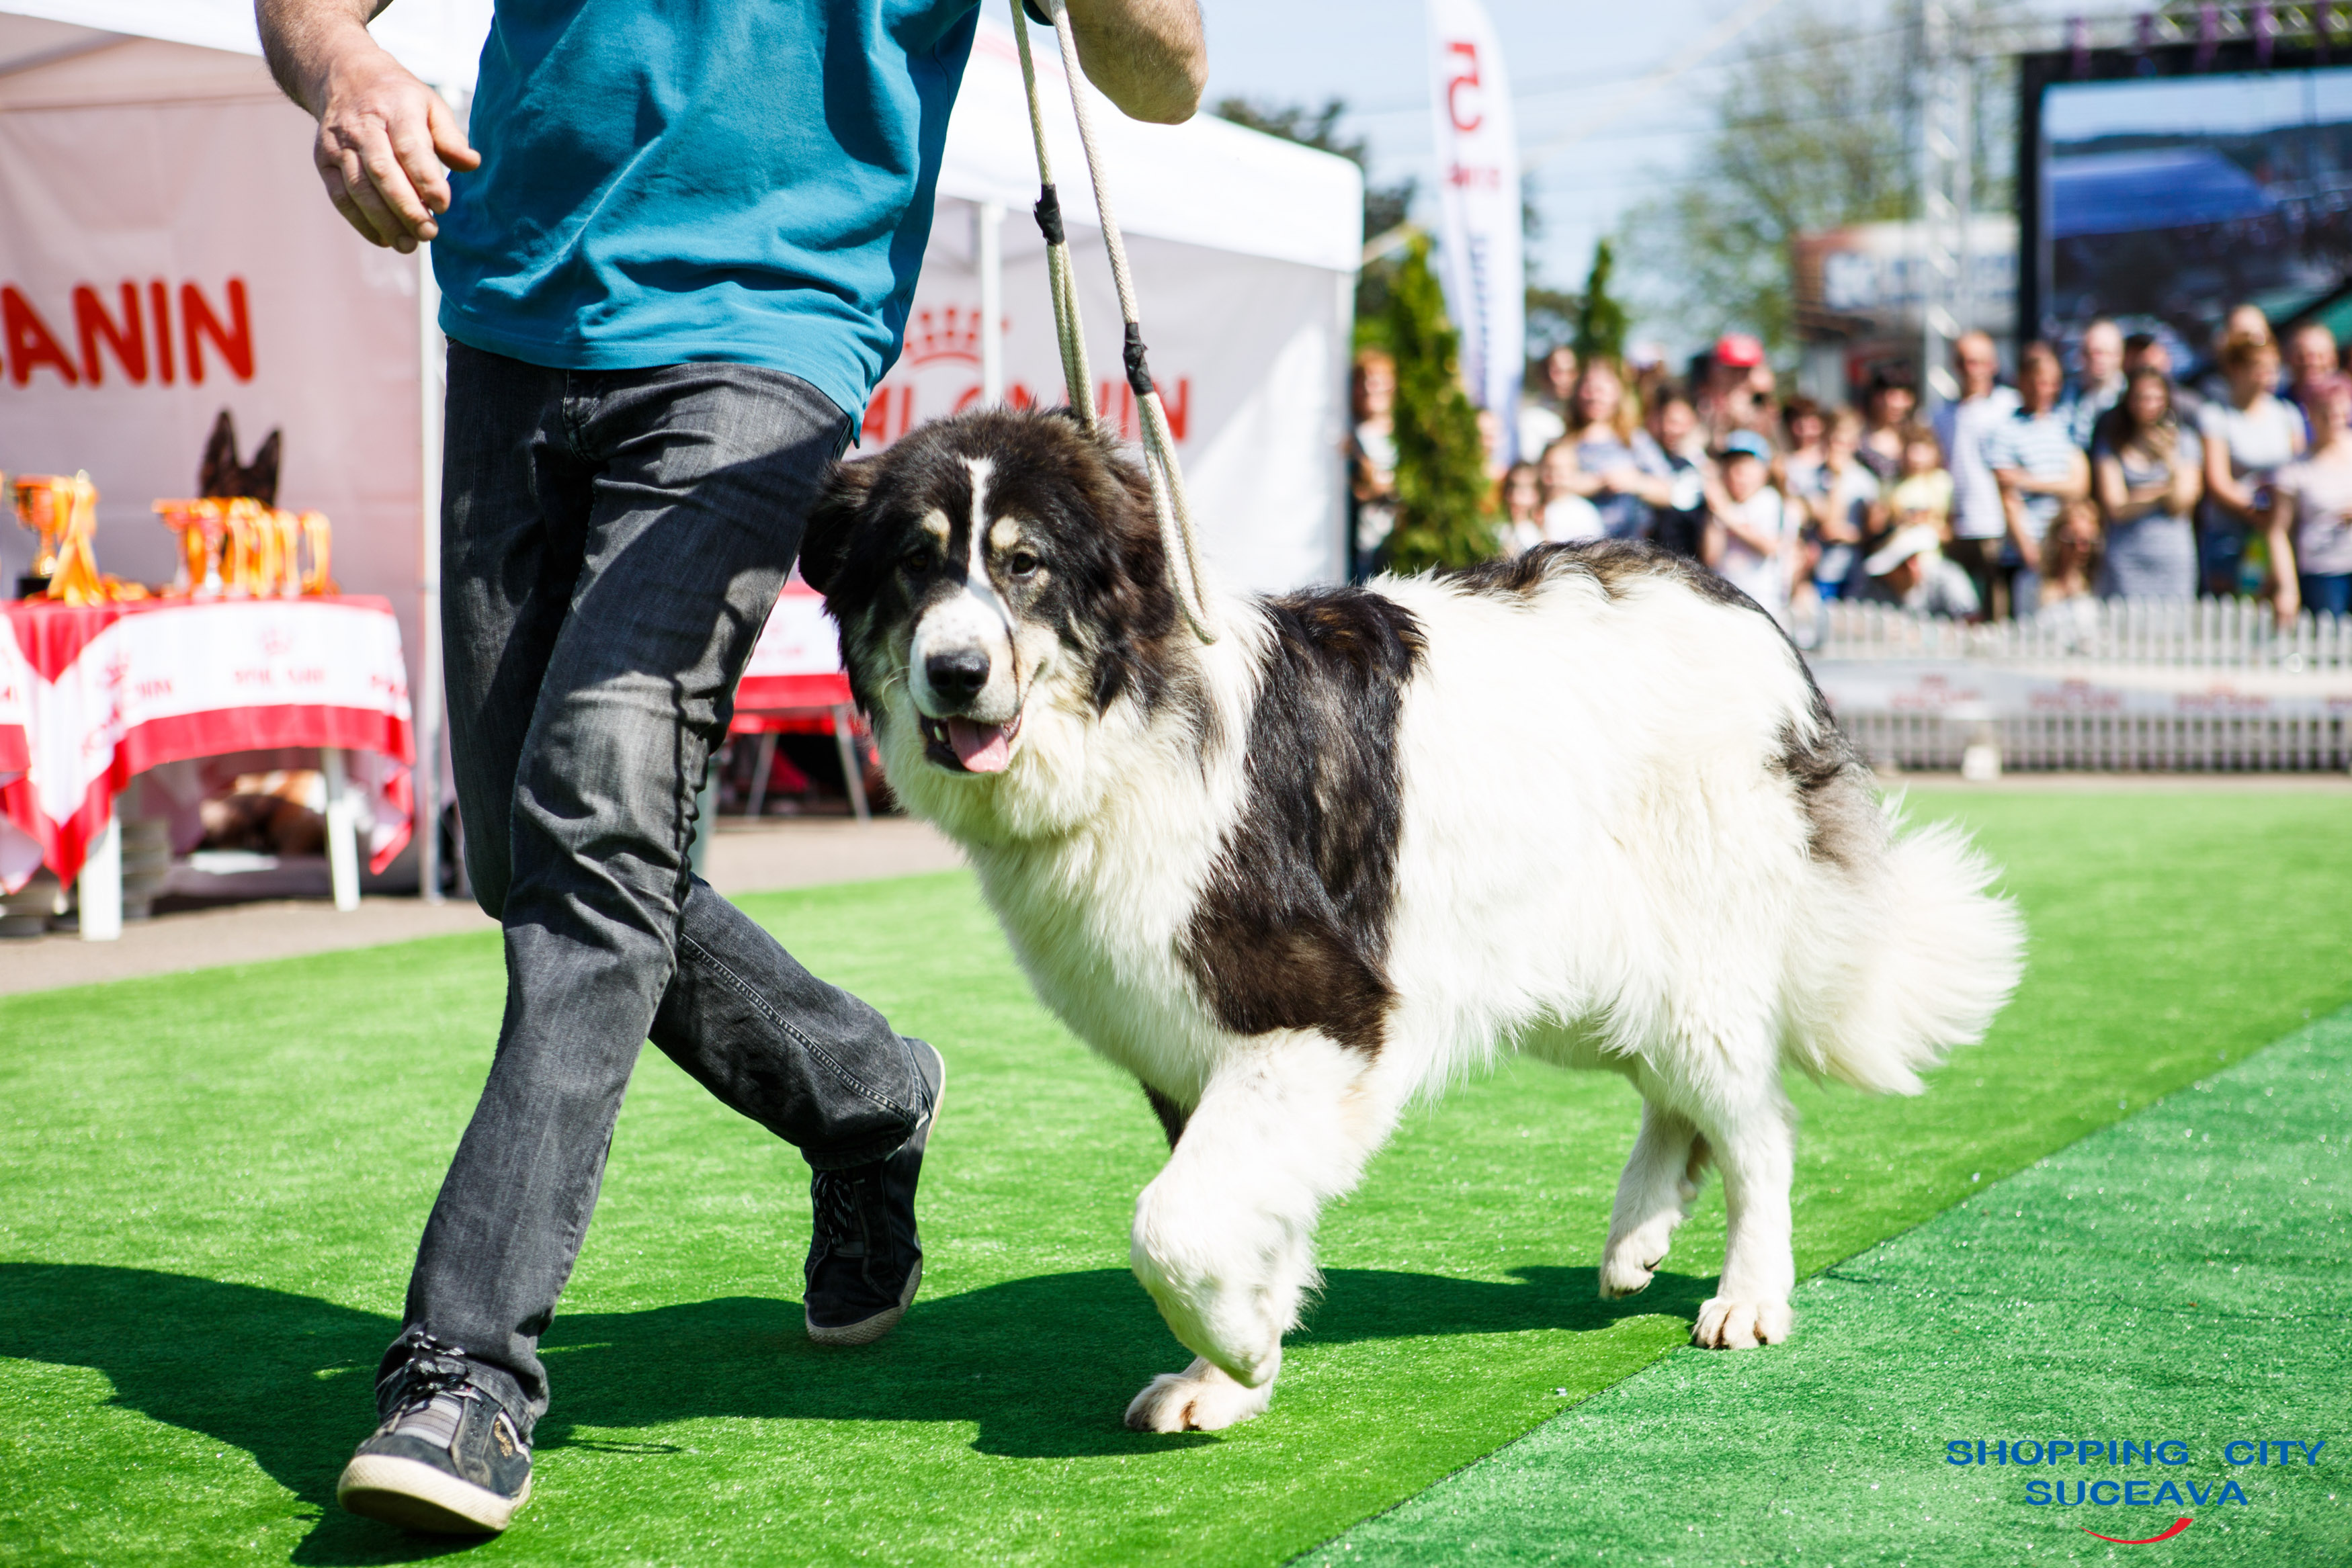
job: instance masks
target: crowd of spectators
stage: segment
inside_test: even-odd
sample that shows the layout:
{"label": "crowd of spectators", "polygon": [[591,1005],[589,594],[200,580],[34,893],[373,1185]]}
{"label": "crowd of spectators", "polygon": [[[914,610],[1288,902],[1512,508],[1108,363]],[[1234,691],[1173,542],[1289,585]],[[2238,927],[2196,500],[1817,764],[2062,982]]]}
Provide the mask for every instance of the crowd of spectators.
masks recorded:
{"label": "crowd of spectators", "polygon": [[[1678,382],[1654,355],[1631,365],[1554,349],[1541,361],[1514,428],[1520,461],[1495,465],[1500,550],[1515,554],[1547,541],[1640,538],[1705,562],[1789,625],[1811,623],[1826,601],[1864,599],[1961,618],[2086,617],[2098,599],[2261,598],[2284,619],[2302,610],[2352,614],[2352,385],[2326,326],[2302,325],[2282,345],[2260,310],[2246,305],[2231,311],[2215,345],[2213,373],[2194,386],[2180,384],[2163,340],[2096,320],[2081,334],[2073,373],[2050,344],[2026,343],[2005,383],[1997,345],[1982,332],[1959,339],[1951,367],[1958,392],[1925,421],[1908,367],[1882,370],[1851,409],[1781,394],[1759,342],[1728,333]],[[1358,356],[1353,459],[1359,559],[1374,567],[1393,518],[1393,364],[1372,351]],[[1485,423],[1492,451],[1505,448],[1500,421]]]}

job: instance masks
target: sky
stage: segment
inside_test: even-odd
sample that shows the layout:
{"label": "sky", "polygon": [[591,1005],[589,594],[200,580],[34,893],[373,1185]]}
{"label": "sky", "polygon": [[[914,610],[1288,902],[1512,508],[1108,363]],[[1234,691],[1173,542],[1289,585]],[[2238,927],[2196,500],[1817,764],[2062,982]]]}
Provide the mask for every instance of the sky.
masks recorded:
{"label": "sky", "polygon": [[[1426,26],[1422,0],[1202,0],[1210,45],[1210,101],[1228,96],[1318,105],[1337,95],[1351,106],[1342,129],[1370,140],[1377,183],[1414,173],[1426,187],[1433,167],[1426,78]],[[1531,172],[1526,186],[1545,226],[1528,254],[1538,280],[1558,287],[1581,285],[1595,241],[1613,229],[1627,207],[1691,177],[1691,161],[1705,143],[1723,64],[1749,44],[1769,42],[1776,13],[1769,13],[1669,87],[1610,119],[1605,128]],[[1486,0],[1506,53],[1524,153],[1585,122],[1626,85],[1686,57],[1709,30],[1751,0],[1643,0],[1636,5],[1561,4],[1559,0]],[[1811,3],[1850,16],[1857,34],[1888,28],[1903,0],[1783,0],[1782,15]],[[2029,0],[2032,9],[2053,15],[2086,8],[2078,0]]]}
{"label": "sky", "polygon": [[[1375,183],[1417,174],[1426,190],[1434,166],[1428,103],[1425,17],[1422,0],[1202,0],[1210,48],[1210,102],[1229,96],[1318,105],[1336,95],[1350,106],[1342,128],[1370,141]],[[1638,5],[1563,5],[1555,0],[1487,0],[1489,13],[1505,48],[1523,154],[1590,119],[1626,85],[1675,60],[1745,0],[1645,0]],[[1559,287],[1580,285],[1596,239],[1608,233],[1626,208],[1686,172],[1709,125],[1707,105],[1721,71],[1700,68],[1611,120],[1605,128],[1528,173],[1525,186],[1543,218],[1544,232],[1528,251],[1538,280]],[[1749,37],[1769,35],[1769,14],[1754,24]]]}

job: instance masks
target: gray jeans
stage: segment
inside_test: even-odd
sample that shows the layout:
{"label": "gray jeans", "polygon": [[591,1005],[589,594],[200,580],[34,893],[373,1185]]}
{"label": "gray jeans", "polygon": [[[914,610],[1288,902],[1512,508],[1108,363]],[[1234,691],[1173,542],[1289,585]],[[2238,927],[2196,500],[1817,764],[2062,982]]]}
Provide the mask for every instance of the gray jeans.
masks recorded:
{"label": "gray jeans", "polygon": [[449,726],[468,873],[481,906],[503,924],[509,995],[488,1081],[425,1227],[388,1377],[425,1336],[462,1351],[491,1389],[532,1422],[547,1406],[546,1372],[536,1353],[588,1226],[626,1080],[647,1037],[729,1106],[800,1147],[813,1167],[839,1168],[879,1159],[904,1143],[929,1105],[912,1050],[870,1006],[817,978],[688,868],[699,785],[730,722],[733,687],[794,559],[810,504],[852,428],[847,417],[810,384],[778,371],[715,362],[612,372],[550,370],[450,344],[442,551]]}

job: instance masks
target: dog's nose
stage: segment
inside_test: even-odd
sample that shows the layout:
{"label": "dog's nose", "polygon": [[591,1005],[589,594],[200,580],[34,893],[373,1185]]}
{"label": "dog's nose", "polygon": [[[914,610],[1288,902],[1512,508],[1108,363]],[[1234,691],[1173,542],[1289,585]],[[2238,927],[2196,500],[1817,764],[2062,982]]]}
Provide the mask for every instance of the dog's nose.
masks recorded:
{"label": "dog's nose", "polygon": [[969,704],[988,682],[991,667],[988,653],[973,647],[933,653],[925,660],[925,672],[928,683],[939,697],[960,704]]}

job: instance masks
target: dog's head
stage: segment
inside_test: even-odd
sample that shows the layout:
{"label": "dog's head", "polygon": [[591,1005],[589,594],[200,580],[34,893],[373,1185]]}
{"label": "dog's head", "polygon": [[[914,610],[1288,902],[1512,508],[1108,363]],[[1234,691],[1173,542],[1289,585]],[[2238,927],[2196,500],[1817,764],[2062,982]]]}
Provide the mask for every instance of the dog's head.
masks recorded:
{"label": "dog's head", "polygon": [[[1169,693],[1177,614],[1145,476],[1107,438],[1089,433],[1068,413],[985,410],[923,426],[877,456],[839,465],[813,512],[801,555],[802,570],[841,628],[844,656],[860,703],[871,716],[892,786],[913,810],[938,820],[971,820],[974,794],[1066,794],[1084,767],[1089,732],[1118,705],[1130,705],[1144,723]],[[997,800],[990,816],[1036,818],[1044,800],[1020,810]]]}

